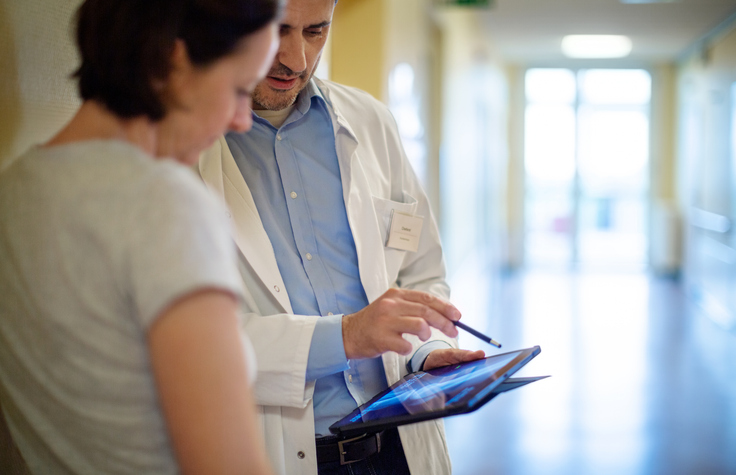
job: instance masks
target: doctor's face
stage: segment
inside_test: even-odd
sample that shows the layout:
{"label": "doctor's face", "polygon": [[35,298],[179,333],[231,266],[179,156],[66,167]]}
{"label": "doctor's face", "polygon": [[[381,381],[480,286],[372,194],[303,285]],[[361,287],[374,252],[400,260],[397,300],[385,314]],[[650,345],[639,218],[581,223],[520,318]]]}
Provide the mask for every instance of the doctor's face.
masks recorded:
{"label": "doctor's face", "polygon": [[282,110],[292,105],[300,91],[304,89],[311,78],[318,64],[327,39],[335,4],[335,0],[288,0],[280,26],[280,45],[270,70],[263,81],[258,84],[253,95],[253,110]]}

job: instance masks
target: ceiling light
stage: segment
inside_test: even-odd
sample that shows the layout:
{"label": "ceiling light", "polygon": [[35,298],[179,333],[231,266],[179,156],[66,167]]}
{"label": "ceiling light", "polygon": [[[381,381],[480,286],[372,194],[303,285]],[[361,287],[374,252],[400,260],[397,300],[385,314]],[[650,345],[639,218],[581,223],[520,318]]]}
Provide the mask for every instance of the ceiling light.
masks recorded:
{"label": "ceiling light", "polygon": [[561,46],[564,54],[569,57],[574,58],[618,58],[627,56],[631,52],[632,46],[631,40],[627,36],[613,35],[568,35],[563,38]]}

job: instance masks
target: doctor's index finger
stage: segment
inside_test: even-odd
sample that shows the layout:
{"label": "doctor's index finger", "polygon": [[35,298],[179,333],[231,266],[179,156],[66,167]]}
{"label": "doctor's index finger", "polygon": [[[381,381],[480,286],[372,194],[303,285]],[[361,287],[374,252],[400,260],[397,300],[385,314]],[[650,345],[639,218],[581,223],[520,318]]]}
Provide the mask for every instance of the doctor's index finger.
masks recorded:
{"label": "doctor's index finger", "polygon": [[[445,315],[437,311],[431,306],[423,302],[422,303],[416,302],[407,298],[403,298],[400,305],[397,309],[396,316],[400,316],[407,320],[422,321],[429,325],[441,331],[447,335],[453,338],[457,336],[457,330],[453,322]],[[412,333],[419,334],[411,331],[408,332]]]}
{"label": "doctor's index finger", "polygon": [[402,289],[404,294],[403,297],[407,300],[426,306],[430,308],[445,318],[452,321],[458,321],[461,317],[461,313],[456,307],[449,302],[441,298],[426,292],[408,289]]}

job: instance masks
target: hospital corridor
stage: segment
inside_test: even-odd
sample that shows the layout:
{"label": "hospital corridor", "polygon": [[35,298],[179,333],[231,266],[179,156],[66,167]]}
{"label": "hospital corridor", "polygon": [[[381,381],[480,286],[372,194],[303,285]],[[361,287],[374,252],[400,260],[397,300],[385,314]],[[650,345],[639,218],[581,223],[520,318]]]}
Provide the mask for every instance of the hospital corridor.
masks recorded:
{"label": "hospital corridor", "polygon": [[[476,412],[445,420],[455,474],[470,475],[493,474],[543,475],[626,474],[709,475],[732,474],[736,468],[736,346],[732,335],[692,307],[678,282],[641,272],[567,271],[529,270],[503,277],[496,293],[488,294],[489,284],[481,278],[455,283],[456,292],[468,297],[471,314],[464,317],[511,349],[540,345],[543,351],[518,374],[525,376],[551,375],[551,377],[501,395]],[[461,344],[481,348],[470,336],[461,336]],[[487,346],[483,348],[488,355],[503,352]],[[475,297],[485,293],[485,303],[479,304]]]}
{"label": "hospital corridor", "polygon": [[[512,377],[550,376],[499,395],[472,412],[443,418],[453,475],[736,475],[736,0],[341,0],[323,5],[333,18],[303,30],[324,43],[307,58],[315,64],[308,99],[289,103],[288,111],[244,109],[259,135],[263,141],[202,172],[216,175],[223,199],[233,199],[221,174],[235,173],[251,208],[241,207],[250,220],[235,232],[249,233],[273,205],[275,219],[259,234],[235,236],[240,250],[256,241],[255,266],[239,253],[238,275],[249,288],[246,305],[259,306],[248,317],[328,318],[338,326],[401,284],[404,276],[413,285],[452,290],[450,300],[462,313],[462,322],[503,344],[500,350],[460,330],[459,348],[484,351],[487,357],[539,345],[541,352]],[[0,5],[0,174],[13,160],[61,128],[81,104],[73,77],[79,59],[70,23],[81,0],[1,0]],[[341,405],[355,403],[352,367],[307,379],[308,369],[282,385],[297,359],[280,362],[277,343],[296,332],[285,326],[250,340],[275,341],[256,366],[272,372],[273,408],[254,387],[268,437],[269,454],[285,452],[273,474],[310,462],[317,468],[319,456],[290,443],[295,433],[319,449],[321,441],[343,448],[328,429],[329,397],[313,398],[317,380],[333,380]],[[319,285],[344,277],[359,298],[349,312],[322,308],[291,312],[287,286],[298,285],[308,302],[319,292],[308,272],[320,262],[318,239],[335,244],[335,271]],[[285,160],[296,142],[305,142],[324,163],[303,176],[303,162],[246,162],[248,153],[274,149],[274,160]],[[430,234],[431,246],[414,234],[410,245],[395,247],[378,232],[394,233],[390,223],[396,210],[403,220]],[[6,427],[0,426],[0,473],[28,473]],[[292,222],[312,213],[324,225],[342,219],[333,234],[314,233],[314,240]],[[298,114],[321,110],[311,132],[288,136]],[[386,353],[356,357],[374,363],[371,383],[387,382]],[[434,276],[412,263],[421,242],[431,250]],[[301,207],[329,172],[331,187],[311,209]],[[267,261],[277,277],[250,276],[246,273]],[[415,372],[429,359],[397,363],[395,367]],[[432,430],[440,444],[414,442],[414,450],[441,446],[442,431]],[[366,291],[366,282],[384,277],[388,286]],[[333,355],[348,361],[348,345],[338,338],[338,352]],[[294,336],[288,350],[318,342]],[[259,76],[285,90],[291,79]],[[322,432],[311,421],[313,406],[321,413]],[[347,175],[364,188],[343,191]],[[362,119],[376,115],[387,122],[363,126]],[[340,467],[344,453],[334,450],[332,463]],[[255,192],[261,179],[275,190]],[[353,216],[341,196],[364,214]],[[348,239],[361,228],[371,237]],[[300,352],[304,369],[312,350]],[[282,175],[292,178],[293,188],[285,188]],[[344,163],[345,149],[357,153]],[[287,233],[281,241],[266,233]],[[300,272],[286,273],[286,262]]]}

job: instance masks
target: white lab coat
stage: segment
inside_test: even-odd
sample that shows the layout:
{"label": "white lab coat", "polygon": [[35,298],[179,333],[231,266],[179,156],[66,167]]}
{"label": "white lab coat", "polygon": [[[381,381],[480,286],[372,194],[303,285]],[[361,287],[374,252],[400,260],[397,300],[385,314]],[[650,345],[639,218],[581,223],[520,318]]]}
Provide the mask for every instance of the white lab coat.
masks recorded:
{"label": "white lab coat", "polygon": [[[373,301],[392,286],[422,290],[449,299],[438,230],[425,195],[406,158],[394,120],[385,106],[362,91],[328,82],[316,81],[329,105],[332,120],[348,219],[356,245],[361,280],[369,301]],[[252,341],[257,357],[258,368],[257,381],[254,387],[268,456],[277,473],[285,475],[317,474],[312,398],[314,383],[305,380],[308,352],[317,316],[292,315],[292,310],[271,244],[263,226],[251,194],[233,158],[223,137],[203,154],[198,168],[207,186],[224,199],[229,211],[235,240],[241,254],[241,270],[245,286],[245,308],[244,329]],[[442,420],[400,427],[400,435],[411,472],[416,475],[449,474],[451,470]],[[388,220],[392,209],[425,217],[417,253],[385,248]],[[406,364],[411,355],[403,356],[390,352],[382,356],[388,384],[394,383],[407,372]],[[433,329],[433,338],[444,340],[456,348],[457,342]],[[413,336],[409,339],[417,349],[423,343]]]}

